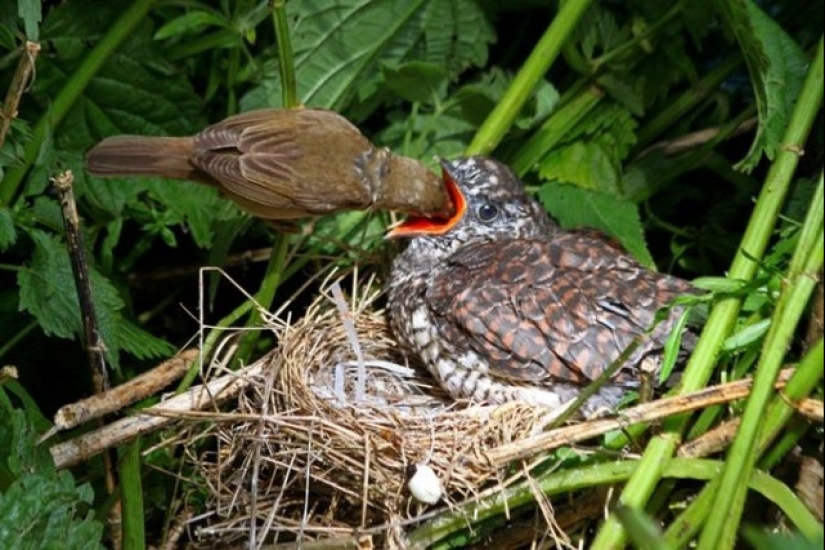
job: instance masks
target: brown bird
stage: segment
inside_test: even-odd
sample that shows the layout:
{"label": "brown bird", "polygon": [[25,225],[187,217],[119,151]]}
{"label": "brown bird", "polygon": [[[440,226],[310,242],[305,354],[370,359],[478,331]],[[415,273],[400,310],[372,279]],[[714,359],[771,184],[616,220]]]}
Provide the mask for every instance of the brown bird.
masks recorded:
{"label": "brown bird", "polygon": [[105,139],[87,153],[87,170],[97,176],[154,176],[195,181],[219,187],[223,193],[251,214],[264,219],[290,219],[326,214],[342,210],[373,208],[429,214],[449,212],[450,206],[440,179],[424,165],[416,160],[393,154],[389,149],[376,147],[349,121],[335,112],[318,109],[265,109],[238,114],[212,125],[192,137],[117,136]]}
{"label": "brown bird", "polygon": [[646,269],[614,242],[595,230],[563,231],[525,191],[521,182],[505,165],[482,156],[442,162],[445,184],[456,208],[454,216],[443,219],[412,217],[387,233],[390,238],[412,237],[409,247],[394,261],[388,285],[390,323],[401,344],[419,356],[450,396],[492,403],[518,399],[558,410],[577,397],[582,388],[602,374],[637,337],[639,344],[608,383],[586,401],[581,410],[587,417],[616,407],[629,389],[639,386],[641,366],[658,370],[664,345],[682,309],[675,308],[648,334],[656,313],[681,294],[693,292],[693,286],[683,280]]}

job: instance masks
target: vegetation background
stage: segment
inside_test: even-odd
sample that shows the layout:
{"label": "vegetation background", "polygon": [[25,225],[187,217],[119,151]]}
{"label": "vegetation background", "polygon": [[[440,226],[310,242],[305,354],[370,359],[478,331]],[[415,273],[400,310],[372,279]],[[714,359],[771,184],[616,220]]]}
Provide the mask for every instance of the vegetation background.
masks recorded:
{"label": "vegetation background", "polygon": [[[84,174],[83,153],[101,138],[115,134],[186,135],[238,111],[283,105],[292,95],[305,105],[335,109],[356,123],[376,143],[434,164],[434,155],[489,154],[510,164],[563,226],[594,226],[618,238],[642,263],[692,279],[713,292],[706,330],[682,380],[684,391],[758,372],[754,392],[748,404],[672,421],[652,439],[621,497],[628,510],[646,510],[664,525],[663,535],[638,511],[605,521],[588,540],[601,549],[641,536],[677,548],[695,538],[706,548],[732,547],[743,523],[774,524],[776,515],[743,514],[746,498],[771,500],[802,545],[822,535],[822,524],[798,507],[798,497],[781,481],[774,494],[755,497],[746,490],[754,467],[771,473],[801,452],[822,457],[822,426],[795,421],[771,388],[780,364],[801,359],[795,397],[822,396],[822,332],[806,334],[807,304],[822,264],[822,2],[719,0],[649,2],[640,0],[492,1],[294,0],[284,3],[249,0],[69,0],[61,3],[14,0],[0,3],[0,90],[6,91],[0,141],[0,362],[18,367],[19,379],[0,377],[0,548],[99,548],[105,515],[114,500],[105,496],[101,463],[90,463],[72,473],[54,471],[46,447],[34,445],[57,408],[92,392],[77,296],[58,203],[48,178],[72,169],[99,321],[113,380],[129,380],[186,344],[197,330],[198,266],[219,265],[267,306],[283,302],[312,274],[357,263],[381,270],[392,253],[382,238],[388,214],[353,212],[313,221],[297,232],[280,231],[248,217],[212,191],[192,184],[154,179],[100,180]],[[722,473],[702,491],[658,483],[679,438],[696,436],[732,415],[743,419],[732,448],[717,457]],[[157,471],[173,467],[175,456],[151,456],[124,466],[135,469],[144,504],[124,512],[138,515],[123,540],[127,545],[160,540],[165,517],[174,510],[175,483]],[[258,319],[240,306],[244,298],[219,278],[209,279],[207,322],[255,326]],[[252,359],[275,344],[263,337],[248,340],[242,359]],[[605,457],[561,461],[572,472]],[[694,498],[701,504],[681,512],[670,507]],[[442,544],[467,544],[466,531]],[[293,302],[298,315],[311,290]],[[748,539],[756,546],[772,543],[757,534]]]}

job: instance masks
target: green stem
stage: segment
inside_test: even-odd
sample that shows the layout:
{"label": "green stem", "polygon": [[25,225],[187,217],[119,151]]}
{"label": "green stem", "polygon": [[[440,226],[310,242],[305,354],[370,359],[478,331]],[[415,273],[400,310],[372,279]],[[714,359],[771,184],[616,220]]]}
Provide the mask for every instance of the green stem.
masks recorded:
{"label": "green stem", "polygon": [[[763,347],[761,360],[754,377],[753,386],[722,472],[719,487],[711,509],[728,511],[721,519],[716,515],[710,515],[699,540],[699,548],[733,548],[747,491],[746,482],[755,466],[758,455],[756,451],[757,441],[764,429],[767,417],[765,411],[774,392],[774,383],[790,346],[795,331],[816,284],[816,274],[822,265],[825,248],[822,241],[823,209],[822,178],[820,182],[804,225],[789,270],[788,279],[789,283],[779,300],[772,323]],[[773,422],[773,435],[782,426]]]}
{"label": "green stem", "polygon": [[297,94],[297,84],[294,65],[294,57],[290,38],[287,14],[284,0],[275,0],[272,5],[275,30],[278,47],[279,70],[281,79],[282,96],[283,108],[290,108],[298,106],[299,102]]}
{"label": "green stem", "polygon": [[[765,251],[799,159],[797,151],[801,150],[821,104],[823,90],[822,67],[823,63],[822,40],[820,40],[818,51],[795,106],[790,123],[782,142],[784,144],[769,172],[729,272],[729,278],[747,281],[751,280]],[[741,307],[741,299],[732,297],[719,301],[712,311],[685,369],[679,389],[682,394],[703,388],[712,374],[717,354],[734,324]],[[662,463],[670,460],[690,415],[677,415],[662,423],[665,433],[651,440],[639,467],[622,491],[621,500],[624,504],[643,509],[660,476]],[[602,526],[592,546],[594,550],[613,548],[624,545],[628,536],[620,523],[611,516]]]}
{"label": "green stem", "polygon": [[571,130],[597,105],[604,95],[602,91],[596,86],[584,87],[584,81],[580,81],[565,94],[570,100],[560,102],[560,107],[556,109],[526,143],[520,148],[510,164],[515,173],[521,176],[532,170],[536,163],[550,150],[563,140],[567,134]]}
{"label": "green stem", "polygon": [[657,114],[638,131],[636,144],[634,148],[635,154],[643,150],[662,134],[672,127],[678,120],[691,111],[712,92],[716,90],[728,75],[742,63],[742,57],[737,55],[727,59],[714,69],[709,72],[673,101],[668,103],[667,108]]}
{"label": "green stem", "polygon": [[575,29],[581,18],[593,2],[593,0],[568,0],[561,3],[559,11],[501,99],[481,126],[467,150],[467,155],[480,154],[489,154],[502,140],[538,83],[558,56],[562,46]]}
{"label": "green stem", "polygon": [[[270,309],[278,288],[283,280],[283,274],[290,243],[290,238],[288,234],[282,232],[278,237],[278,242],[269,261],[261,287],[255,296],[256,301],[260,307],[266,310]],[[260,336],[260,330],[252,330],[244,337],[235,358],[243,364],[247,364],[253,355],[256,346]],[[259,328],[262,323],[262,317],[258,308],[253,308],[245,325],[250,328]]]}
{"label": "green stem", "polygon": [[10,204],[17,193],[27,172],[35,162],[42,147],[50,134],[58,126],[92,79],[121,42],[127,38],[144,17],[156,0],[135,0],[89,53],[81,65],[71,76],[54,99],[46,113],[39,119],[34,128],[32,139],[25,145],[21,162],[8,170],[0,185],[0,206]]}
{"label": "green stem", "polygon": [[[441,514],[417,528],[409,536],[407,540],[409,549],[421,549],[426,548],[452,534],[467,528],[467,519],[472,518],[477,523],[493,516],[506,514],[511,510],[535,500],[532,484],[522,482],[484,499],[456,506],[451,511]],[[599,463],[547,474],[536,479],[539,489],[547,496],[575,491],[596,486],[620,483],[632,475],[639,465],[636,461],[628,461]],[[787,486],[764,472],[754,471],[750,481],[750,486],[780,507],[803,533],[814,532],[819,526],[818,522]],[[673,458],[662,470],[662,476],[668,478],[710,480],[715,478],[722,463],[714,460]]]}
{"label": "green stem", "polygon": [[145,535],[145,528],[146,520],[144,512],[144,505],[141,478],[141,461],[140,457],[141,441],[139,437],[121,448],[120,475],[122,506],[122,534],[123,550],[142,550],[146,548]]}
{"label": "green stem", "polygon": [[[823,339],[817,343],[802,360],[784,389],[784,396],[776,396],[764,415],[767,420],[764,431],[757,446],[757,454],[761,455],[769,443],[792,416],[794,411],[788,401],[793,402],[803,399],[813,391],[823,376],[822,366],[823,362]],[[665,534],[665,541],[673,548],[684,548],[701,527],[703,523],[712,510],[712,503],[718,490],[721,478],[717,477],[702,489],[689,505],[670,525]],[[762,469],[766,470],[773,465],[770,461],[763,460]]]}

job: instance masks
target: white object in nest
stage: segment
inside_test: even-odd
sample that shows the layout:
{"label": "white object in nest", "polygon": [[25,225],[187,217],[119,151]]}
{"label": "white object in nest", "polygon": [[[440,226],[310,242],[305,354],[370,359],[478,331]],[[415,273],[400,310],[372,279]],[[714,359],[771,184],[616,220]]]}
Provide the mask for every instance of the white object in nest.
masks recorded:
{"label": "white object in nest", "polygon": [[440,480],[437,475],[431,467],[423,463],[412,465],[413,472],[408,482],[408,488],[411,494],[419,501],[425,504],[432,505],[436,504],[443,497],[443,488]]}

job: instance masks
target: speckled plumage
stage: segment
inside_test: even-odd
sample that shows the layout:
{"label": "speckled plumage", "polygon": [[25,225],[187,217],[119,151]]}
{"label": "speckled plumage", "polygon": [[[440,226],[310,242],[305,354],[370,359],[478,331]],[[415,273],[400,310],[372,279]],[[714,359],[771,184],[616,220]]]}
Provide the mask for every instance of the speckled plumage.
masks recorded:
{"label": "speckled plumage", "polygon": [[629,388],[639,385],[639,367],[644,363],[658,369],[662,348],[680,312],[676,309],[648,335],[643,334],[653,323],[655,313],[679,295],[693,290],[687,281],[646,269],[612,240],[594,230],[562,231],[524,190],[522,184],[505,165],[484,157],[471,157],[444,164],[467,202],[466,215],[444,234],[414,236],[406,250],[395,260],[388,286],[391,325],[400,342],[421,358],[450,396],[494,403],[520,399],[557,409],[576,397],[582,388],[597,377],[641,334],[641,342],[609,383],[586,402],[582,410],[585,415],[615,407]]}

